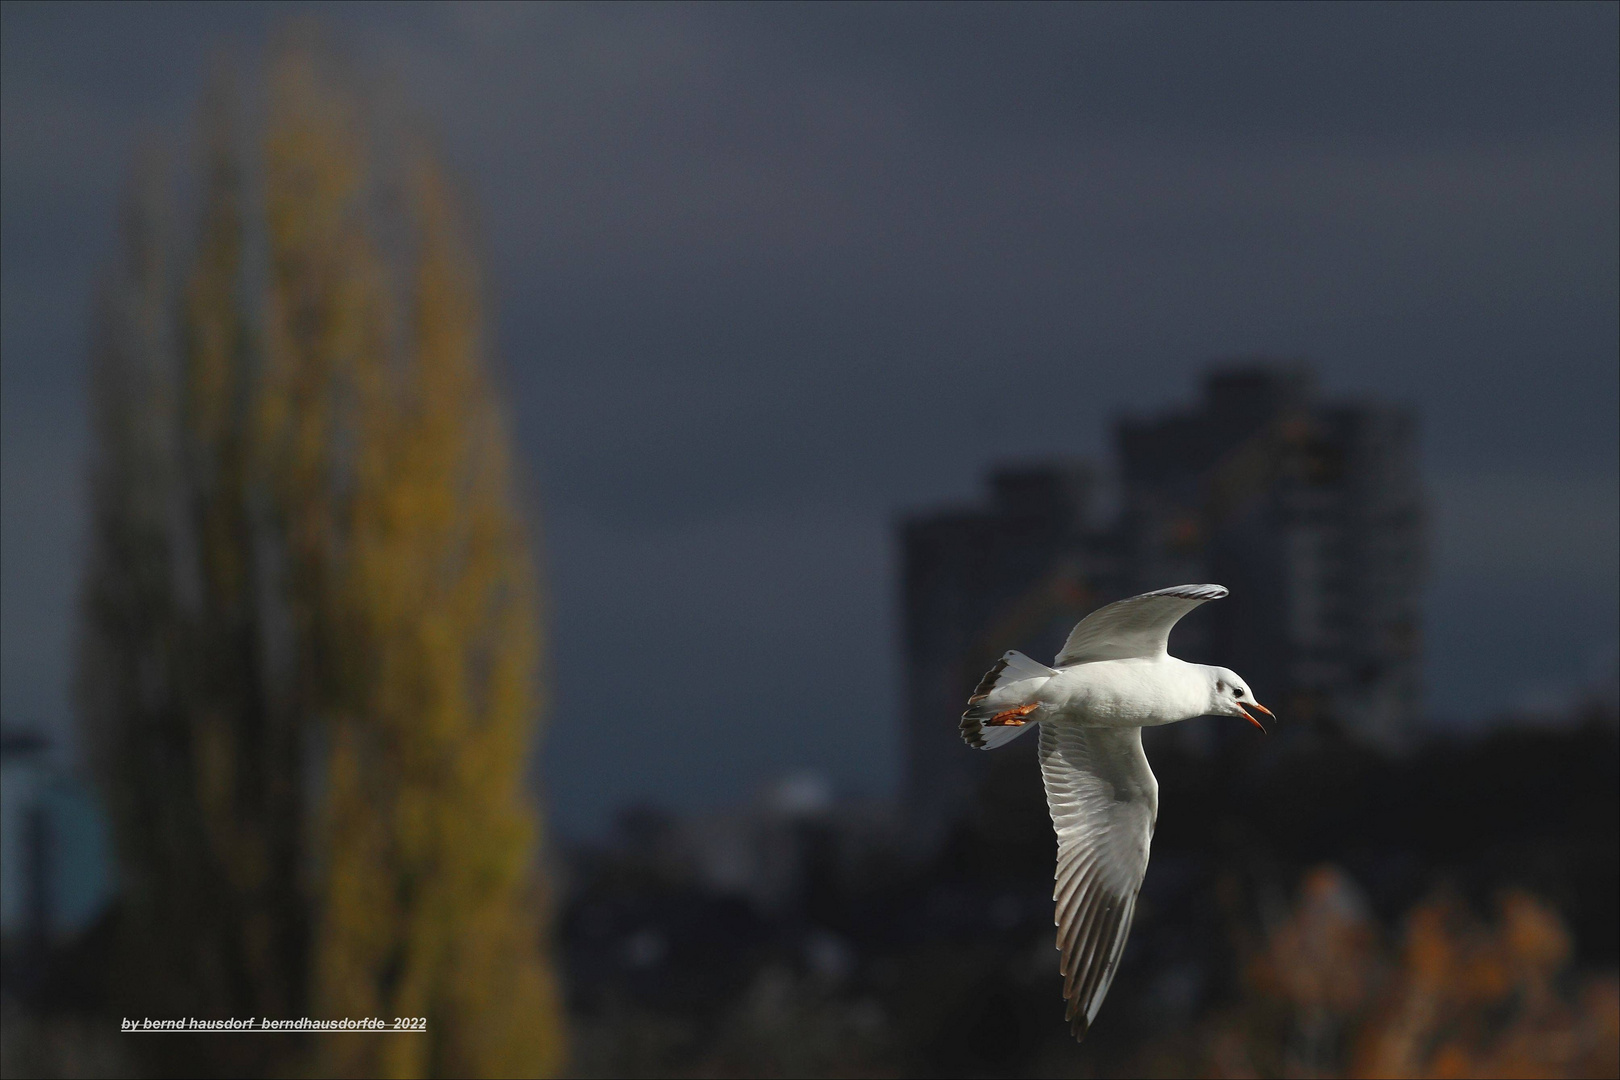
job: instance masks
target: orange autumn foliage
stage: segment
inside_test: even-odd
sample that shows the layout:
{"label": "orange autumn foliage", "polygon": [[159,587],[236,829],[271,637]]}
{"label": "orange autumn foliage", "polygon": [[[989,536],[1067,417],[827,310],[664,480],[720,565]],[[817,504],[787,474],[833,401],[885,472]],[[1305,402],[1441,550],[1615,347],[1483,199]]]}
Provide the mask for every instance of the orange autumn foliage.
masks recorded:
{"label": "orange autumn foliage", "polygon": [[1245,972],[1245,1004],[1214,1019],[1203,1036],[1205,1073],[1216,1076],[1372,1077],[1613,1077],[1620,1068],[1620,980],[1613,974],[1579,977],[1568,970],[1572,943],[1560,917],[1542,901],[1521,889],[1500,894],[1493,920],[1483,920],[1450,891],[1436,892],[1408,912],[1399,942],[1387,946],[1352,881],[1335,867],[1319,867],[1304,878],[1296,905],[1253,952]]}

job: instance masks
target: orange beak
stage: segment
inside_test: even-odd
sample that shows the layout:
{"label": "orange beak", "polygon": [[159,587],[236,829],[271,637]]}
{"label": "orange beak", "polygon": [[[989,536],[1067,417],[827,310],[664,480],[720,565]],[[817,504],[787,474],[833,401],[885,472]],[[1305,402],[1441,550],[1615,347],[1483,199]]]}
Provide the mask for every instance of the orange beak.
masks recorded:
{"label": "orange beak", "polygon": [[1254,716],[1246,711],[1244,707],[1249,706],[1262,712],[1275,721],[1275,716],[1270,710],[1256,701],[1251,700],[1246,702],[1239,702],[1239,707],[1251,724],[1265,733],[1266,729]]}

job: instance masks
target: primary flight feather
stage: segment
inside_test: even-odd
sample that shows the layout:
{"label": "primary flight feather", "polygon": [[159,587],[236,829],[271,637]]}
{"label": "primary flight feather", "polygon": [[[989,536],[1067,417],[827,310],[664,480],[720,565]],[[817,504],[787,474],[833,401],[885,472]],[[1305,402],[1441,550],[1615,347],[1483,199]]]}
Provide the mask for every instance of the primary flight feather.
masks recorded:
{"label": "primary flight feather", "polygon": [[1229,669],[1188,663],[1167,655],[1168,634],[1177,621],[1198,605],[1228,595],[1222,585],[1182,585],[1136,596],[1097,609],[1075,626],[1051,668],[1013,650],[997,661],[975,689],[959,726],[964,740],[975,749],[994,749],[1034,726],[1040,727],[1039,756],[1048,805],[1058,840],[1054,903],[1066,1015],[1075,1036],[1083,1039],[1111,984],[1126,942],[1147,863],[1158,803],[1158,786],[1142,749],[1141,729],[1205,715],[1234,715],[1261,726],[1245,706],[1272,715],[1254,699],[1246,683]]}

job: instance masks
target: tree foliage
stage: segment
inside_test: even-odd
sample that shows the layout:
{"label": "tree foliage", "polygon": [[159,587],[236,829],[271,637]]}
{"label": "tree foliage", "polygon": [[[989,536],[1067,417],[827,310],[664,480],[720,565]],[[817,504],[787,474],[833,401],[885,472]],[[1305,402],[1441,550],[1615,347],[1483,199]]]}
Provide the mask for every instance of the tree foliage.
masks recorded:
{"label": "tree foliage", "polygon": [[165,240],[160,180],[142,181],[127,213],[123,261],[106,290],[93,364],[97,441],[80,684],[88,741],[111,800],[126,880],[122,1000],[141,1015],[427,1018],[426,1036],[227,1037],[154,1048],[167,1070],[410,1076],[541,1074],[560,1064],[560,1011],[546,953],[536,817],[522,784],[539,702],[537,592],[523,516],[515,506],[506,430],[485,368],[477,269],[448,179],[421,144],[375,153],[364,111],[313,48],[287,46],[268,65],[264,120],[247,126],[227,89],[216,89],[204,110],[197,221],[183,261]]}

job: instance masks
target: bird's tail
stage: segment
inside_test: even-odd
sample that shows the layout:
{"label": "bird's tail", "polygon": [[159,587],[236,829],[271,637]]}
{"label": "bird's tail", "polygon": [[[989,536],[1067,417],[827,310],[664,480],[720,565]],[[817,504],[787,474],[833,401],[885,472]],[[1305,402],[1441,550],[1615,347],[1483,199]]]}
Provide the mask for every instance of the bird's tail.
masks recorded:
{"label": "bird's tail", "polygon": [[1033,691],[1036,687],[1018,688],[1015,684],[1032,680],[1045,680],[1058,672],[1016,651],[1009,651],[997,660],[981,680],[971,696],[960,723],[960,734],[969,746],[979,749],[993,749],[1005,744],[1032,727],[1039,716],[1042,706],[1032,701],[1020,689]]}

